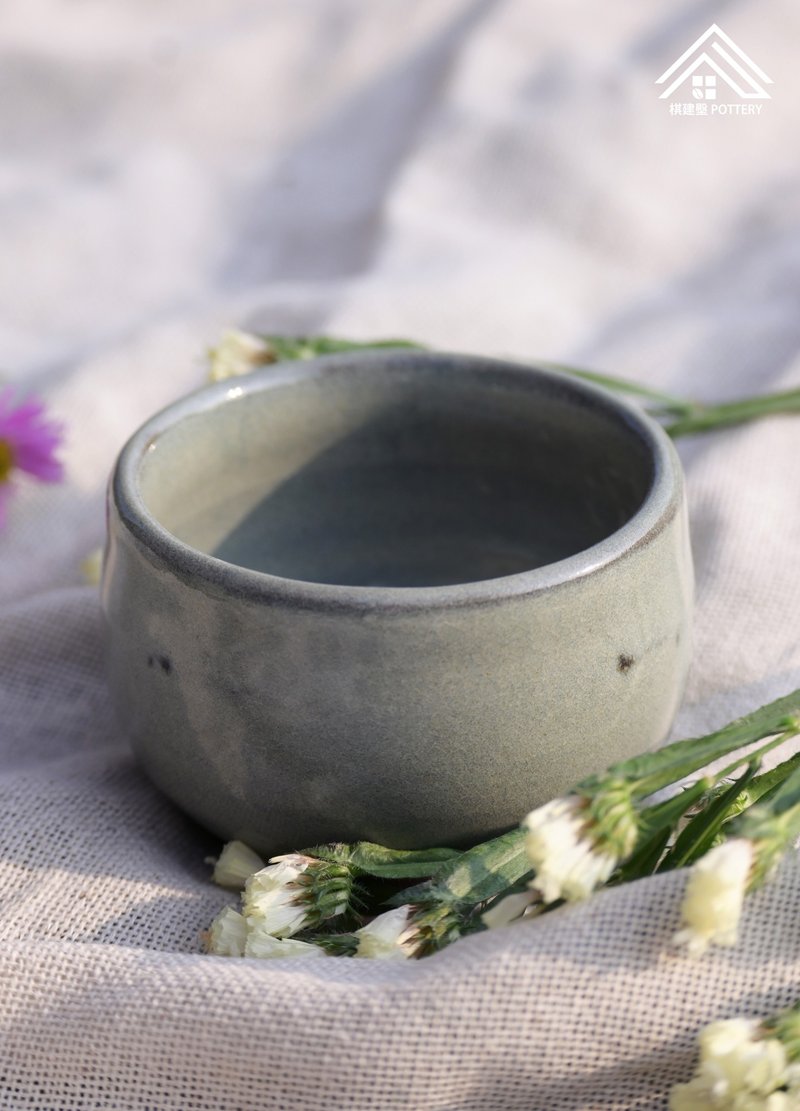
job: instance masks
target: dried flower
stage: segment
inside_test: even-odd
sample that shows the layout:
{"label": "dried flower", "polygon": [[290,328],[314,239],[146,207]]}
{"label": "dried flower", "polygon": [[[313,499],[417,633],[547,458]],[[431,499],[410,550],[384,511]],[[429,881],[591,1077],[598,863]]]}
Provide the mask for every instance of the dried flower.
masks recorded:
{"label": "dried flower", "polygon": [[708,1108],[729,1109],[733,1111],[782,1111],[798,1107],[795,1071],[789,1064],[785,1047],[777,1037],[767,1036],[763,1025],[755,1020],[737,1018],[712,1023],[701,1032],[699,1039],[700,1059],[696,1075],[689,1083],[675,1086],[671,1092],[669,1104],[670,1111],[701,1111]]}
{"label": "dried flower", "polygon": [[207,938],[207,952],[221,956],[240,957],[244,955],[246,935],[246,925],[244,917],[232,907],[227,906],[217,916],[208,931]]}
{"label": "dried flower", "polygon": [[264,861],[259,855],[242,842],[234,840],[226,844],[217,860],[209,859],[208,863],[214,863],[213,881],[223,887],[239,890],[243,889],[249,877],[264,868]]}
{"label": "dried flower", "polygon": [[744,898],[750,881],[754,859],[754,843],[746,838],[733,838],[713,848],[696,862],[691,870],[681,910],[684,927],[675,935],[674,942],[679,945],[685,945],[690,956],[700,956],[711,945],[730,947],[736,943]]}
{"label": "dried flower", "polygon": [[345,913],[349,907],[353,889],[353,876],[351,870],[345,865],[295,853],[272,858],[269,865],[249,877],[245,887],[243,910],[246,917],[261,919],[263,927],[276,937],[290,937],[302,930],[318,926],[322,922]]}
{"label": "dried flower", "polygon": [[42,482],[58,482],[63,476],[62,464],[54,457],[61,440],[62,433],[59,425],[45,418],[44,403],[32,397],[18,404],[13,404],[14,388],[6,387],[0,394],[0,528],[5,522],[7,501],[12,491],[11,481],[16,471],[24,471]]}
{"label": "dried flower", "polygon": [[311,858],[292,854],[265,867],[251,875],[246,882],[243,903],[244,914],[247,919],[260,919],[264,930],[276,937],[288,938],[310,925],[303,896],[303,889],[297,881],[312,862]]}
{"label": "dried flower", "polygon": [[218,346],[210,350],[209,355],[210,362],[209,379],[213,382],[244,375],[258,367],[275,361],[275,355],[270,346],[258,336],[239,330],[232,329],[224,332]]}
{"label": "dried flower", "polygon": [[247,931],[244,952],[244,956],[259,959],[314,958],[326,956],[324,950],[313,944],[294,939],[287,939],[277,938],[265,929],[260,921],[256,919],[250,919],[247,924]]}
{"label": "dried flower", "polygon": [[[225,844],[218,860],[208,859],[214,866],[214,881],[223,886],[243,890],[241,914],[228,907],[215,921],[207,934],[209,951],[230,955],[266,957],[305,955],[323,955],[327,951],[307,942],[282,945],[275,944],[349,910],[351,898],[355,898],[353,872],[349,865],[296,853],[273,858],[268,865],[252,850],[239,840]],[[330,951],[348,953],[355,949],[357,942],[350,934],[350,940],[332,944]]]}
{"label": "dried flower", "polygon": [[556,799],[530,813],[521,824],[526,832],[525,849],[536,874],[531,886],[541,892],[544,902],[550,903],[562,898],[573,901],[587,898],[593,890],[607,881],[619,862],[632,852],[638,835],[637,817],[626,784],[613,782],[604,784],[592,799],[576,794]]}
{"label": "dried flower", "polygon": [[415,955],[416,945],[416,934],[412,924],[413,908],[409,906],[402,906],[379,915],[367,925],[356,931],[354,936],[359,940],[355,957],[388,960],[400,960],[407,959]]}

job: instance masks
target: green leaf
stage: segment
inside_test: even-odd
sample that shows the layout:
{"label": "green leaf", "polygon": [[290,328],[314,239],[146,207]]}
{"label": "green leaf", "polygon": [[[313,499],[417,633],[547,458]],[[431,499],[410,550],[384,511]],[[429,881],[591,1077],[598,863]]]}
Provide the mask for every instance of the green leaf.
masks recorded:
{"label": "green leaf", "polygon": [[530,861],[525,850],[525,832],[521,829],[515,829],[464,852],[457,860],[445,866],[441,874],[430,881],[400,892],[388,901],[390,905],[399,906],[408,903],[444,902],[451,904],[478,903],[500,894],[532,872]]}
{"label": "green leaf", "polygon": [[462,855],[462,851],[444,847],[439,847],[416,850],[394,850],[374,843],[360,842],[354,844],[332,843],[316,846],[302,850],[302,854],[339,865],[352,870],[355,875],[368,875],[382,880],[411,879],[429,877],[439,873],[445,865],[456,860]]}
{"label": "green leaf", "polygon": [[671,827],[666,826],[657,830],[645,839],[626,862],[617,871],[611,882],[615,884],[630,882],[653,874],[657,867],[670,838],[672,831]]}
{"label": "green leaf", "polygon": [[746,799],[745,808],[761,800],[768,803],[784,782],[800,764],[800,751],[793,756],[779,764],[774,768],[754,778],[745,790]]}
{"label": "green leaf", "polygon": [[446,848],[435,848],[405,851],[389,849],[373,843],[359,842],[350,849],[349,860],[351,865],[368,875],[383,879],[412,879],[432,876],[442,870],[443,866],[460,858],[464,854],[457,850]]}
{"label": "green leaf", "polygon": [[671,831],[688,810],[707,792],[713,783],[710,779],[703,778],[680,790],[674,795],[662,802],[643,809],[639,816],[640,842],[649,839],[652,835],[666,829]]}
{"label": "green leaf", "polygon": [[666,871],[689,865],[709,850],[746,785],[752,781],[759,766],[754,760],[738,779],[715,797],[688,822],[677,838],[674,845],[661,862],[659,871]]}
{"label": "green leaf", "polygon": [[619,763],[601,775],[593,776],[579,784],[580,793],[594,792],[607,778],[622,779],[633,783],[634,796],[641,798],[653,793],[699,770],[715,759],[767,737],[796,733],[800,719],[800,690],[794,692],[762,707],[709,735],[675,742],[654,752],[641,755]]}
{"label": "green leaf", "polygon": [[800,804],[800,766],[795,766],[781,784],[767,796],[761,796],[759,807],[777,816],[784,813]]}
{"label": "green leaf", "polygon": [[358,949],[359,939],[351,933],[302,933],[299,939],[316,945],[323,949],[329,956],[346,957],[354,957]]}

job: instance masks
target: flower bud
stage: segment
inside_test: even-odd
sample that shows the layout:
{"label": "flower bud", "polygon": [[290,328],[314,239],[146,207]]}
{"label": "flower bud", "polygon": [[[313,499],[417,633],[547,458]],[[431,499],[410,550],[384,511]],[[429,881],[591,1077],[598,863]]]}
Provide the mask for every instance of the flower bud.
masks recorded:
{"label": "flower bud", "polygon": [[232,907],[228,906],[219,913],[208,930],[206,947],[209,953],[221,956],[240,957],[244,955],[246,932],[246,925],[244,917]]}
{"label": "flower bud", "polygon": [[209,380],[213,382],[244,375],[258,367],[274,361],[274,355],[269,345],[258,336],[239,330],[232,329],[224,332],[218,346],[209,352],[210,363]]}
{"label": "flower bud", "polygon": [[412,910],[411,906],[402,906],[379,915],[367,925],[355,931],[355,937],[359,940],[355,957],[387,960],[404,960],[414,955],[414,932],[411,926]]}
{"label": "flower bud", "polygon": [[685,946],[690,956],[700,956],[711,945],[730,947],[736,943],[744,898],[750,881],[754,858],[753,842],[745,838],[733,838],[713,848],[698,860],[691,869],[681,910],[684,927],[674,937],[675,944]]}
{"label": "flower bud", "polygon": [[297,881],[308,868],[313,859],[293,854],[268,865],[250,876],[246,882],[243,903],[244,914],[248,921],[259,920],[260,928],[276,937],[287,938],[301,931],[309,925],[304,889]]}
{"label": "flower bud", "polygon": [[313,944],[294,939],[285,939],[275,937],[265,929],[260,921],[250,919],[247,924],[247,931],[243,956],[260,959],[315,958],[325,956],[325,951]]}
{"label": "flower bud", "polygon": [[796,1096],[786,1092],[786,1086],[792,1084],[792,1073],[784,1046],[778,1038],[767,1036],[763,1025],[755,1020],[737,1018],[712,1023],[702,1031],[699,1038],[700,1060],[695,1076],[688,1083],[675,1086],[670,1094],[669,1111],[700,1111],[705,1108],[752,1109],[762,1108],[766,1111],[789,1111],[797,1106]]}
{"label": "flower bud", "polygon": [[571,901],[587,898],[593,890],[608,880],[619,862],[630,854],[635,846],[638,832],[637,817],[626,786],[619,783],[607,783],[592,800],[576,794],[558,798],[531,812],[521,824],[527,833],[525,847],[536,874],[531,886],[541,892],[544,902],[550,903],[562,898]]}
{"label": "flower bud", "polygon": [[247,880],[252,874],[264,868],[264,862],[262,858],[241,841],[233,841],[226,844],[223,848],[219,858],[214,863],[213,881],[223,887],[240,890],[244,887]]}

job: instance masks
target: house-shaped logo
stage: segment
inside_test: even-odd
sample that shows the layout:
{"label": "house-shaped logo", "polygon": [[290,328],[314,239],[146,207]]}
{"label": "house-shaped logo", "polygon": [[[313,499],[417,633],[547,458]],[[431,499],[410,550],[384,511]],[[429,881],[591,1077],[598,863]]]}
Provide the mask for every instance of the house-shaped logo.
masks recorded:
{"label": "house-shaped logo", "polygon": [[772,99],[763,86],[774,83],[716,24],[712,24],[657,80],[656,84],[668,83],[666,88],[660,95],[660,99],[668,98],[690,78],[693,98],[697,100],[717,100],[717,77],[725,82],[744,100],[755,100]]}

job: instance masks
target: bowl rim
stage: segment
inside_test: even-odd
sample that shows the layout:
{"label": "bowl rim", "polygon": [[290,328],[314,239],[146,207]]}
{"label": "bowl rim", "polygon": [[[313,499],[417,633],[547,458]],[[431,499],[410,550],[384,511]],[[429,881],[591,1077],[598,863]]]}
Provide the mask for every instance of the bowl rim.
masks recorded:
{"label": "bowl rim", "polygon": [[[517,596],[533,595],[571,584],[610,566],[653,540],[674,517],[681,503],[684,486],[681,464],[675,448],[662,427],[632,402],[594,383],[557,370],[546,365],[449,352],[381,348],[356,351],[264,366],[247,375],[204,386],[161,409],[137,429],[124,445],[112,470],[108,492],[110,537],[112,512],[155,563],[210,594],[233,596],[317,610],[391,610],[407,612],[493,604]],[[596,544],[556,562],[502,577],[439,586],[385,587],[330,584],[286,578],[234,564],[204,552],[178,539],[150,513],[141,495],[138,480],[140,463],[163,433],[187,417],[206,412],[247,395],[335,373],[343,373],[377,362],[382,369],[409,368],[419,364],[438,371],[493,373],[524,388],[541,388],[542,382],[586,407],[602,408],[630,427],[650,450],[654,468],[652,483],[640,507],[621,527]]]}

